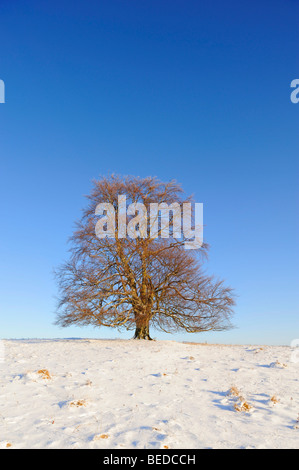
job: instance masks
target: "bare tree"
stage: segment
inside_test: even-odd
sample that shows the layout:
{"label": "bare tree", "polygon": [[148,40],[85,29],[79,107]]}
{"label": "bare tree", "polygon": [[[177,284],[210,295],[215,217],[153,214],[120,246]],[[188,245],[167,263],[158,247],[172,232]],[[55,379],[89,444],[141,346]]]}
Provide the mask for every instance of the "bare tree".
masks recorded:
{"label": "bare tree", "polygon": [[[188,332],[199,332],[211,330],[221,331],[231,327],[230,318],[234,302],[231,288],[224,286],[223,282],[205,274],[202,267],[207,255],[207,245],[203,244],[198,250],[185,250],[186,237],[182,234],[180,239],[174,237],[173,214],[170,210],[169,238],[161,238],[161,220],[158,225],[158,236],[152,236],[149,225],[145,228],[146,233],[133,238],[127,237],[121,238],[118,233],[119,224],[118,195],[125,195],[128,203],[141,202],[148,210],[153,203],[170,203],[178,202],[180,208],[185,203],[191,202],[192,198],[183,198],[182,188],[174,181],[164,183],[154,178],[123,177],[111,175],[95,181],[91,194],[87,197],[89,201],[75,232],[71,238],[71,258],[56,271],[60,293],[57,324],[64,326],[72,324],[102,326],[130,329],[135,329],[135,339],[150,339],[149,325],[166,332],[184,330]],[[112,203],[116,216],[115,236],[100,238],[95,234],[95,226],[99,219],[95,212],[98,203]],[[130,217],[126,215],[126,225],[131,221]]]}

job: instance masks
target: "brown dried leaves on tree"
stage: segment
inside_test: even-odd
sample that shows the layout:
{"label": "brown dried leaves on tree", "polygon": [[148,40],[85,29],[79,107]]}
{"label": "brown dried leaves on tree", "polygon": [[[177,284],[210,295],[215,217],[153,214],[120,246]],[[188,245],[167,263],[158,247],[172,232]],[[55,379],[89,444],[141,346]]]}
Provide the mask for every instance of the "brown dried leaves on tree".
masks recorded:
{"label": "brown dried leaves on tree", "polygon": [[[128,204],[132,202],[142,202],[148,210],[150,203],[170,203],[177,202],[182,206],[183,202],[191,202],[190,198],[184,199],[181,187],[175,182],[163,183],[155,178],[120,177],[112,176],[95,181],[91,194],[87,196],[89,203],[71,239],[70,259],[56,271],[60,292],[60,297],[57,324],[64,326],[72,324],[102,326],[130,329],[135,329],[135,338],[150,339],[149,326],[168,332],[183,330],[190,332],[227,329],[231,326],[229,321],[234,303],[231,289],[224,286],[223,282],[205,274],[202,267],[208,249],[205,244],[198,250],[186,250],[184,246],[185,238],[178,240],[171,236],[171,223],[169,238],[150,238],[148,230],[147,238],[117,238],[117,223],[118,195],[126,195]],[[101,202],[113,204],[116,212],[116,229],[115,238],[97,238],[95,228],[98,218],[95,214],[95,208]]]}

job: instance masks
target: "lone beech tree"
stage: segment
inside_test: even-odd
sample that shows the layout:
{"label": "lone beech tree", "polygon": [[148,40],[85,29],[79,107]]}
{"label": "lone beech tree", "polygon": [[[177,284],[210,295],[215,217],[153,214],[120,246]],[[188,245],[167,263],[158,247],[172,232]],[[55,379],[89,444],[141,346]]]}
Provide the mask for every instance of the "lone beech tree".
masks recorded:
{"label": "lone beech tree", "polygon": [[[204,273],[203,264],[207,256],[207,245],[203,243],[198,249],[185,249],[188,241],[184,231],[178,236],[178,223],[184,218],[179,215],[175,220],[174,215],[175,211],[191,206],[192,198],[184,198],[181,186],[174,181],[164,183],[155,178],[123,177],[112,175],[95,181],[87,205],[71,239],[70,259],[57,269],[56,273],[60,294],[57,319],[56,323],[62,326],[73,324],[135,329],[135,339],[150,339],[149,326],[168,332],[183,330],[188,332],[221,331],[231,327],[230,320],[234,303],[232,290],[224,285],[222,280],[218,280]],[[99,218],[98,204],[104,204],[107,210],[100,213],[103,217]],[[147,211],[144,219],[136,217],[143,207]],[[149,214],[152,207],[156,208],[157,221]],[[166,214],[169,218],[165,222],[165,208],[171,209]],[[97,232],[97,223],[102,227],[102,233]],[[192,216],[192,223],[190,228],[194,227],[194,216]],[[156,221],[156,230],[150,229]],[[120,209],[120,201],[125,205]],[[127,210],[130,204],[131,210]]]}

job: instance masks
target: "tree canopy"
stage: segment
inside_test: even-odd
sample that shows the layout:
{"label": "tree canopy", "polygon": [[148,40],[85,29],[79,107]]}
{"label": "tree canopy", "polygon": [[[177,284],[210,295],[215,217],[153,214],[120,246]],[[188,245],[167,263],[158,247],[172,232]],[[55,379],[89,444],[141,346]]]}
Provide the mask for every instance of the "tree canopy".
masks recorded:
{"label": "tree canopy", "polygon": [[[220,331],[231,327],[230,318],[233,311],[234,300],[231,288],[225,286],[224,282],[206,274],[203,265],[207,257],[208,245],[204,243],[197,249],[186,249],[186,244],[190,243],[184,232],[178,238],[174,220],[174,210],[168,210],[169,223],[165,224],[161,218],[161,210],[156,214],[159,219],[155,226],[155,232],[151,231],[150,208],[155,204],[171,205],[175,202],[178,208],[188,207],[193,202],[191,197],[185,197],[181,186],[174,181],[162,182],[153,177],[143,178],[130,176],[126,177],[112,175],[94,181],[92,191],[87,197],[88,203],[71,239],[70,259],[56,270],[60,295],[57,320],[57,324],[64,326],[72,324],[114,327],[120,329],[135,329],[135,338],[150,339],[149,326],[166,332],[183,331],[189,332]],[[112,205],[115,218],[115,231],[100,237],[96,232],[97,223],[103,223],[104,217],[100,219],[96,209],[100,203]],[[145,224],[132,211],[121,213],[119,206],[119,195],[126,196],[126,208],[132,203],[138,215],[138,202],[146,208]],[[120,233],[124,226],[131,235]],[[168,229],[168,237],[163,236],[164,230]],[[194,215],[191,226],[195,228]]]}

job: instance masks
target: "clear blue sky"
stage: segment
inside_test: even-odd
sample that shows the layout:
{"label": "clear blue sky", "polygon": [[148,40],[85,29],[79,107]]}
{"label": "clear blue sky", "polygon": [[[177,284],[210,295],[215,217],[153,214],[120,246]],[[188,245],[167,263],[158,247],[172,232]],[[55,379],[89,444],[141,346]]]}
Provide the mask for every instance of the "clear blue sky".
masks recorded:
{"label": "clear blue sky", "polygon": [[152,175],[164,180],[177,179],[188,193],[194,193],[196,201],[204,204],[205,239],[211,245],[207,270],[226,279],[238,295],[234,321],[237,328],[229,332],[189,335],[154,334],[156,338],[231,343],[286,344],[299,337],[298,292],[298,146],[299,105],[290,102],[290,82],[299,76],[298,43],[298,2],[294,0],[214,0],[173,0],[21,1],[0,0],[0,77],[6,84],[6,103],[0,105],[1,202],[1,265],[0,338],[43,337],[118,337],[117,331],[73,327],[62,329],[53,325],[57,291],[51,270],[67,258],[67,241],[85,203],[83,195],[89,193],[92,178],[111,172],[144,176]]}

